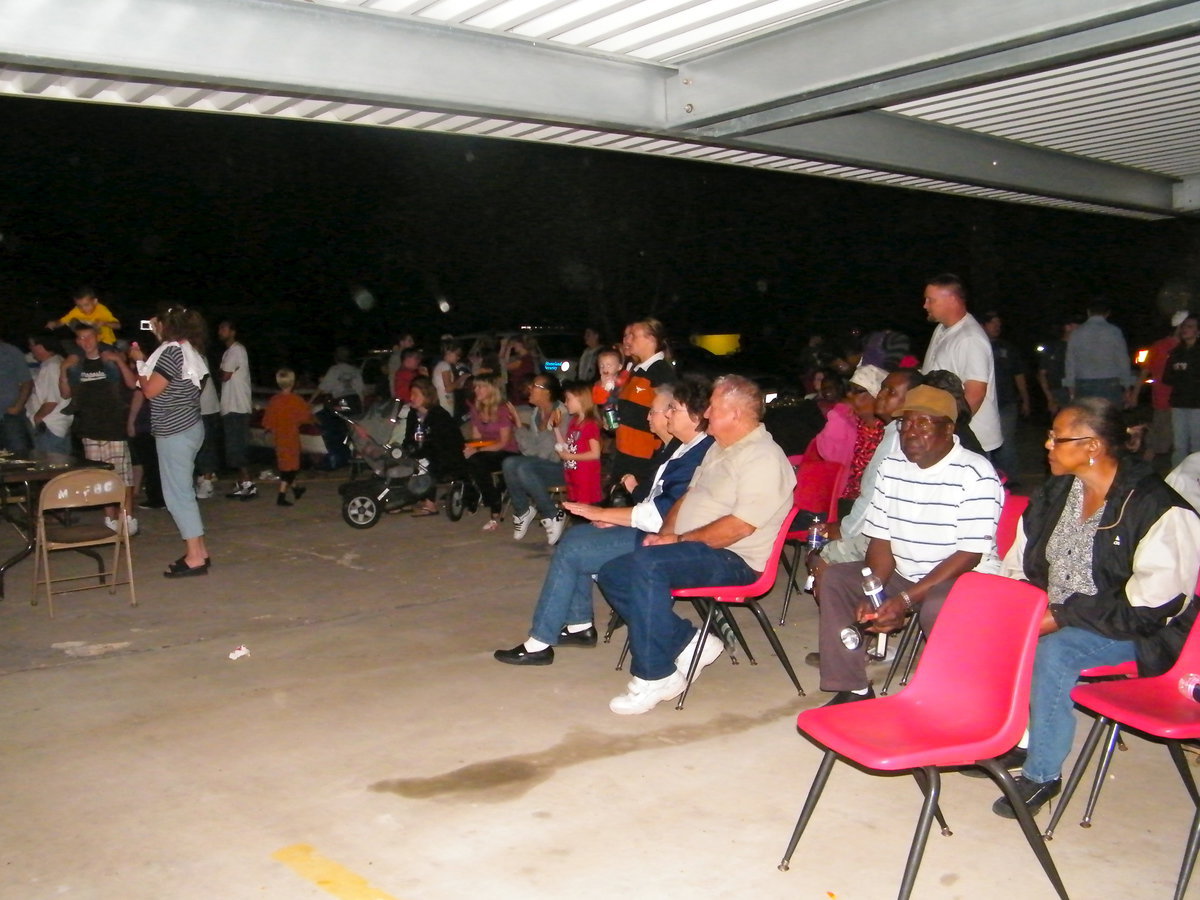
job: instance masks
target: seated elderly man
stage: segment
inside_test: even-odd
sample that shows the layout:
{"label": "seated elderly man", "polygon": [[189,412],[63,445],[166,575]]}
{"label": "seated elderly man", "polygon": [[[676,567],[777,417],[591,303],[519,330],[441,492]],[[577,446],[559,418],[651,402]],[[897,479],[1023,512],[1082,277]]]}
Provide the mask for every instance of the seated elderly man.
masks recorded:
{"label": "seated elderly man", "polygon": [[[851,650],[843,642],[840,633],[854,622],[870,623],[867,630],[886,633],[900,628],[909,614],[919,615],[921,625],[928,634],[955,579],[969,570],[999,572],[995,541],[1002,501],[1002,487],[989,460],[960,446],[954,432],[958,409],[950,393],[924,385],[909,389],[905,401],[898,407],[900,451],[881,461],[863,531],[869,540],[865,560],[832,565],[823,571],[818,589],[821,690],[837,692],[827,706],[875,697],[866,675],[866,640]],[[876,612],[866,600],[862,588],[862,568],[868,565],[884,585],[885,602]]]}
{"label": "seated elderly man", "polygon": [[494,651],[497,661],[513,665],[552,665],[555,646],[595,647],[598,635],[592,620],[593,575],[606,562],[633,551],[645,535],[658,532],[667,513],[685,490],[713,441],[704,431],[703,411],[708,407],[712,384],[704,377],[687,376],[679,382],[656,387],[648,418],[650,428],[665,444],[656,454],[659,464],[654,479],[638,485],[631,474],[624,477],[634,484],[635,506],[609,508],[570,502],[563,504],[570,513],[591,520],[589,525],[569,529],[555,549],[534,613],[527,641],[511,649]]}
{"label": "seated elderly man", "polygon": [[[688,490],[670,510],[658,535],[647,536],[639,548],[602,566],[597,577],[611,606],[625,619],[629,629],[633,677],[626,693],[611,700],[610,709],[619,715],[646,713],[660,702],[678,696],[686,686],[686,672],[700,631],[673,612],[672,588],[751,584],[766,567],[777,535],[791,509],[795,475],[783,451],[762,426],[764,407],[761,390],[750,380],[727,375],[716,381],[707,413],[709,433],[715,441],[694,476]],[[701,667],[712,663],[724,649],[721,640],[709,634],[700,657]]]}

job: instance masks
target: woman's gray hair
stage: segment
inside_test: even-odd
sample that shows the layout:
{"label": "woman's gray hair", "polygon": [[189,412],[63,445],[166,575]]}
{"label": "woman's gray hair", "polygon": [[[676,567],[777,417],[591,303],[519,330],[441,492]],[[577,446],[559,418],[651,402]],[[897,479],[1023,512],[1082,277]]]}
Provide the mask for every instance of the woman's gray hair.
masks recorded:
{"label": "woman's gray hair", "polygon": [[712,392],[714,396],[719,390],[735,400],[740,406],[754,417],[756,421],[761,422],[765,414],[765,403],[763,393],[759,386],[753,381],[743,376],[730,374],[718,377],[713,385]]}

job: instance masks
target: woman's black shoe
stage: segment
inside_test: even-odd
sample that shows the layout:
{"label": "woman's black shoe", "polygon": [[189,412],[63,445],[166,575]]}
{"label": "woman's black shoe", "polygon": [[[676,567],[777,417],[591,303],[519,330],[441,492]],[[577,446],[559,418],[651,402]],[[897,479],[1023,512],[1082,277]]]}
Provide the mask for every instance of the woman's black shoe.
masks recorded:
{"label": "woman's black shoe", "polygon": [[528,651],[522,644],[509,650],[498,650],[494,652],[494,658],[503,663],[522,666],[541,666],[553,664],[554,654],[553,648],[548,647],[539,651]]}
{"label": "woman's black shoe", "polygon": [[[1061,789],[1061,778],[1046,782],[1034,782],[1021,775],[1014,778],[1018,794],[1024,802],[1031,815],[1036,815],[1045,804],[1054,797],[1058,795]],[[1002,797],[994,802],[992,809],[995,814],[1004,818],[1015,819],[1016,814],[1007,797]]]}

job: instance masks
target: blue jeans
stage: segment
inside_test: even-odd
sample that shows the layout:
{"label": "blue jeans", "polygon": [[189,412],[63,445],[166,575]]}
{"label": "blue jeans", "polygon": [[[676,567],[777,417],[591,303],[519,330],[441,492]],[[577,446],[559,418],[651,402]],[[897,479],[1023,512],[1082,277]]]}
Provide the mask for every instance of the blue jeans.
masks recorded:
{"label": "blue jeans", "polygon": [[540,518],[552,518],[559,514],[559,510],[549,495],[549,487],[565,483],[562,463],[524,455],[514,455],[504,459],[501,467],[515,515],[521,515],[528,511],[531,504],[536,507]]}
{"label": "blue jeans", "polygon": [[28,421],[23,411],[18,414],[2,413],[2,431],[0,431],[0,449],[6,449],[19,456],[27,456],[33,447]]}
{"label": "blue jeans", "polygon": [[599,528],[590,524],[567,530],[555,548],[534,612],[530,636],[544,643],[556,645],[564,625],[584,624],[593,621],[592,595],[593,591],[593,575],[607,562],[635,551],[644,534],[636,529],[622,526]]}
{"label": "blue jeans", "polygon": [[1108,400],[1121,408],[1124,400],[1124,383],[1118,378],[1107,378],[1103,379],[1076,379],[1074,394],[1076,399],[1082,399],[1088,397],[1100,397]]}
{"label": "blue jeans", "polygon": [[43,453],[56,454],[69,456],[71,452],[71,436],[69,432],[61,437],[48,430],[48,428],[34,434],[34,449]]}
{"label": "blue jeans", "polygon": [[1014,403],[1000,406],[999,411],[1002,439],[1002,445],[989,453],[989,457],[995,468],[1003,473],[1008,481],[1018,481],[1018,476],[1017,439],[1016,435],[1019,416],[1019,405]]}
{"label": "blue jeans", "polygon": [[676,670],[675,659],[697,631],[691,622],[675,615],[670,591],[677,588],[750,584],[759,576],[737,554],[728,549],[714,550],[701,543],[689,542],[639,547],[632,552],[607,563],[600,569],[598,579],[608,601],[627,623],[632,655],[631,674],[646,680],[658,680],[669,676]]}
{"label": "blue jeans", "polygon": [[156,444],[164,501],[181,535],[184,540],[202,537],[204,533],[192,477],[194,462],[204,439],[204,428],[202,422],[198,421],[183,431],[167,436],[156,436]]}
{"label": "blue jeans", "polygon": [[1190,408],[1176,407],[1171,409],[1171,418],[1173,438],[1172,466],[1178,466],[1189,455],[1200,450],[1200,408]]}
{"label": "blue jeans", "polygon": [[1031,689],[1028,755],[1023,770],[1025,777],[1036,782],[1052,781],[1061,777],[1062,766],[1071,749],[1076,725],[1073,704],[1070,694],[1083,669],[1101,665],[1114,665],[1135,659],[1134,642],[1110,639],[1081,628],[1067,627],[1038,639]]}

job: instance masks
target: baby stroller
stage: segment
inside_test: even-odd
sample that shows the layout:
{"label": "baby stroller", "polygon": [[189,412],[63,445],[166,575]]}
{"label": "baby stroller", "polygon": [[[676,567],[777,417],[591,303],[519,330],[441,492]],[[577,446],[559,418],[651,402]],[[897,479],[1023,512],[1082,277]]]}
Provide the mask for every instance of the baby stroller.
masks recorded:
{"label": "baby stroller", "polygon": [[[332,411],[347,424],[347,443],[369,473],[362,476],[354,476],[338,488],[343,500],[342,519],[353,528],[364,529],[374,526],[384,513],[412,505],[423,499],[436,497],[439,488],[425,461],[412,458],[401,445],[392,441],[381,443],[359,422],[349,416],[347,410],[339,404]],[[466,481],[456,480],[446,484],[442,499],[449,519],[457,522],[464,514]]]}

